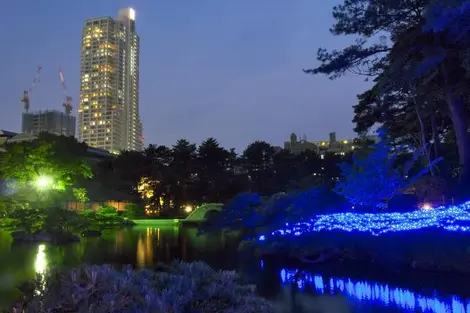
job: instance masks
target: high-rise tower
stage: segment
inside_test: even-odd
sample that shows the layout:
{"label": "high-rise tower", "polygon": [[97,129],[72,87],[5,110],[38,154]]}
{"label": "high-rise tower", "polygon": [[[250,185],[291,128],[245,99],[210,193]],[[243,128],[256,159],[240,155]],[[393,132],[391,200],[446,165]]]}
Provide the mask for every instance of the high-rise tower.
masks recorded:
{"label": "high-rise tower", "polygon": [[136,33],[135,24],[135,12],[132,8],[121,9],[117,18],[106,17],[96,18],[86,20],[82,36],[80,97],[78,115],[78,140],[86,142],[89,146],[105,149],[117,154],[122,150],[142,150],[143,146],[142,125],[139,112],[139,38]]}

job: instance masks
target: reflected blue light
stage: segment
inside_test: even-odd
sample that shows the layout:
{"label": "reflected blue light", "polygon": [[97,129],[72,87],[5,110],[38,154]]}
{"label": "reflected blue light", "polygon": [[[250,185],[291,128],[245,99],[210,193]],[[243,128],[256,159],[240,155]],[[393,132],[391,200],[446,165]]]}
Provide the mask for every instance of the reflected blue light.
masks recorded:
{"label": "reflected blue light", "polygon": [[363,281],[354,281],[350,279],[334,278],[329,278],[326,282],[323,276],[303,272],[299,276],[297,270],[282,269],[280,273],[282,283],[285,284],[295,282],[300,290],[304,289],[307,285],[313,287],[319,294],[340,293],[360,301],[380,303],[385,306],[394,306],[398,308],[413,312],[418,311],[423,312],[446,313],[470,313],[470,301],[464,301],[456,296],[446,297],[428,297],[404,288],[395,287],[385,284]]}
{"label": "reflected blue light", "polygon": [[[416,230],[428,228],[434,228],[452,232],[470,232],[470,201],[459,205],[444,206],[429,210],[421,210],[403,213],[340,213],[323,215],[319,215],[306,221],[293,224],[286,223],[285,227],[277,230],[271,233],[272,236],[291,236],[296,237],[308,233],[326,231],[335,231],[358,232],[369,233],[376,236],[392,232],[399,232]],[[259,241],[264,241],[268,238],[264,235],[260,235]]]}

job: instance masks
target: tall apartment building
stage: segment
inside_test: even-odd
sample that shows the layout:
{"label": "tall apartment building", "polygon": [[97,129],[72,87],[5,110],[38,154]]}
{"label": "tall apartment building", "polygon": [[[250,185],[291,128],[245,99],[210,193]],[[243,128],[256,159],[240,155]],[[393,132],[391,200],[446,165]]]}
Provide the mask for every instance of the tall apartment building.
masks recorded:
{"label": "tall apartment building", "polygon": [[122,150],[135,150],[139,151],[143,149],[143,133],[139,110],[139,38],[136,33],[135,18],[135,10],[127,8],[119,11],[118,18],[105,17],[95,18],[86,20],[82,35],[80,97],[78,115],[78,140],[86,142],[89,146],[107,150],[114,153],[118,153]]}
{"label": "tall apartment building", "polygon": [[44,110],[46,111],[28,112],[23,113],[22,118],[22,133],[37,135],[42,132],[46,132],[57,135],[75,136],[76,122],[76,117],[59,111],[53,110]]}

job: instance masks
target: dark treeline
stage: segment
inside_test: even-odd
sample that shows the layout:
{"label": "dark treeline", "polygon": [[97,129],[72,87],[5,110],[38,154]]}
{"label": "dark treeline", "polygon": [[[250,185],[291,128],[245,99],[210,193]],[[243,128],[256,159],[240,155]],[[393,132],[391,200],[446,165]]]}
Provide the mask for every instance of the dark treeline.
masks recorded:
{"label": "dark treeline", "polygon": [[226,149],[220,146],[216,139],[209,138],[197,146],[184,139],[178,140],[173,147],[150,145],[142,152],[130,151],[123,152],[115,159],[101,162],[94,166],[95,179],[108,188],[116,189],[126,193],[140,194],[150,206],[160,211],[176,209],[188,203],[227,202],[240,192],[253,192],[267,197],[276,193],[308,188],[316,185],[333,186],[341,174],[338,163],[351,157],[328,154],[322,158],[314,152],[310,151],[294,154],[287,150],[277,150],[271,145],[262,141],[257,141],[248,145],[240,156],[232,149]]}

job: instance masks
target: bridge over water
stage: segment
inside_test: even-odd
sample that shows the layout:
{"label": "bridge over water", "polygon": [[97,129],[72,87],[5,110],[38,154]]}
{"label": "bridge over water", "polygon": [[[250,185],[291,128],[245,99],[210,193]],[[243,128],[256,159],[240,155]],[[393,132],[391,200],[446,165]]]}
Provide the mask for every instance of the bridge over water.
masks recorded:
{"label": "bridge over water", "polygon": [[223,204],[217,203],[209,203],[200,206],[193,210],[183,221],[195,221],[193,222],[203,221],[207,219],[209,215],[222,210]]}
{"label": "bridge over water", "polygon": [[205,220],[211,215],[222,210],[223,204],[219,203],[208,203],[200,206],[194,209],[186,218],[182,219],[151,219],[133,220],[138,225],[163,224],[168,224],[183,223],[187,222],[190,223],[194,223],[201,222]]}

